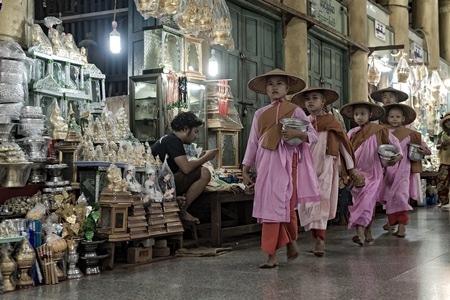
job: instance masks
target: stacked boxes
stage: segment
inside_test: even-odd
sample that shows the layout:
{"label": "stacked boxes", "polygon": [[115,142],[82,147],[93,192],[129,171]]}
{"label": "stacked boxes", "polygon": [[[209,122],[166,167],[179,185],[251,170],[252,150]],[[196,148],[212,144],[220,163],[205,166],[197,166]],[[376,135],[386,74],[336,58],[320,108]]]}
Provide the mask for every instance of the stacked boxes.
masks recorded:
{"label": "stacked boxes", "polygon": [[162,203],[151,203],[150,205],[146,207],[146,213],[148,225],[148,230],[149,236],[152,236],[162,234],[167,232],[165,225],[165,221],[163,211]]}
{"label": "stacked boxes", "polygon": [[128,231],[132,239],[146,237],[148,236],[148,231],[147,224],[146,213],[143,202],[139,198],[135,198],[132,205],[128,210]]}

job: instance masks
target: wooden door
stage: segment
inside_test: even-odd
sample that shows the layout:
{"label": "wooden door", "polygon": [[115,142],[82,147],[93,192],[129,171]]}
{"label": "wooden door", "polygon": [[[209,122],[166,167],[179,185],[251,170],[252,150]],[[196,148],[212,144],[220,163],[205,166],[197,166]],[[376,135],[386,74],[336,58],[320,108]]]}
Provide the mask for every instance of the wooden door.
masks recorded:
{"label": "wooden door", "polygon": [[239,138],[239,157],[241,161],[245,151],[250,130],[254,114],[257,109],[269,103],[268,97],[263,95],[257,94],[247,88],[247,84],[252,78],[280,66],[281,58],[282,41],[281,34],[281,23],[231,3],[227,2],[229,8],[232,21],[232,33],[235,44],[235,50],[227,52],[224,48],[215,46],[217,58],[219,60],[220,68],[218,78],[231,78],[230,84],[235,106],[240,115],[242,123],[244,127],[240,133]]}
{"label": "wooden door", "polygon": [[334,107],[338,108],[347,103],[348,92],[345,88],[348,84],[347,77],[348,72],[342,67],[346,65],[346,55],[345,57],[346,50],[339,48],[338,47],[322,41],[315,37],[309,35],[308,40],[308,86],[312,86],[328,88],[335,90],[339,93],[340,97],[333,105]]}

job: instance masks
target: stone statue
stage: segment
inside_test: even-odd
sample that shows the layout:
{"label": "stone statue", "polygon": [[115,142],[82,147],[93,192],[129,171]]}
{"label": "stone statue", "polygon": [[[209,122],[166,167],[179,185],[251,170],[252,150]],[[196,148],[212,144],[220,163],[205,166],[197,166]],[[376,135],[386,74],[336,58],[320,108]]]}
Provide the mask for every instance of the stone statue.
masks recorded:
{"label": "stone statue", "polygon": [[53,54],[52,44],[51,44],[49,39],[48,38],[44,33],[40,25],[38,24],[33,24],[32,26],[31,24],[32,40],[30,49],[30,53],[35,51],[46,54],[51,55]]}
{"label": "stone statue", "polygon": [[59,56],[68,58],[69,57],[69,53],[68,52],[65,48],[61,40],[59,33],[56,29],[50,28],[48,33],[51,44],[52,44],[53,54]]}
{"label": "stone statue", "polygon": [[65,35],[65,40],[64,45],[66,49],[68,52],[70,58],[76,60],[81,61],[81,54],[73,39],[73,35],[69,33],[68,33],[66,34]]}

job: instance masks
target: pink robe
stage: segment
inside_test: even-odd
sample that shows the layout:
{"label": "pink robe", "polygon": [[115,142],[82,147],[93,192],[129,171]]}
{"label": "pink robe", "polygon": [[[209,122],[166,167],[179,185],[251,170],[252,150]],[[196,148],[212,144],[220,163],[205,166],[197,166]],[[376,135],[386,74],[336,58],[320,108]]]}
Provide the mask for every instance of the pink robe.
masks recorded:
{"label": "pink robe", "polygon": [[[386,214],[392,214],[398,212],[413,210],[409,203],[409,198],[416,200],[418,200],[417,189],[411,189],[411,184],[416,181],[416,173],[411,173],[411,162],[408,158],[408,145],[410,142],[410,137],[408,136],[400,142],[400,146],[404,154],[403,159],[396,164],[397,165],[387,167],[385,173],[379,198],[379,202],[386,205]],[[425,143],[421,142],[423,146],[427,147]],[[389,129],[391,133],[394,129]]]}
{"label": "pink robe", "polygon": [[[320,201],[318,180],[314,168],[311,152],[308,143],[304,142],[296,146],[288,145],[282,138],[276,150],[270,150],[260,147],[265,135],[258,136],[258,122],[260,115],[275,103],[262,107],[255,112],[243,161],[243,165],[250,166],[255,165],[257,173],[257,179],[255,183],[255,191],[253,209],[253,217],[257,218],[259,222],[290,222],[290,199],[293,193],[292,172],[292,161],[294,152],[298,153],[297,192],[297,204],[309,202]],[[317,141],[317,134],[312,126],[308,126],[307,132],[309,143],[313,143]],[[301,108],[296,108],[291,117],[306,120],[308,119]]]}
{"label": "pink robe", "polygon": [[[352,228],[357,225],[368,226],[372,220],[376,203],[378,199],[383,176],[383,169],[377,150],[378,145],[376,135],[374,134],[367,139],[355,150],[356,170],[364,175],[365,179],[365,186],[361,188],[354,187],[350,190],[353,198],[353,205],[349,207],[350,216],[349,221],[348,228]],[[401,150],[400,144],[397,138],[390,133],[388,136],[388,142],[400,149],[400,153],[403,154]],[[361,128],[359,125],[358,127],[351,129],[348,133],[349,138],[352,139],[353,137]]]}
{"label": "pink robe", "polygon": [[[314,203],[299,204],[298,211],[300,219],[300,223],[306,231],[313,229],[317,229],[326,230],[328,221],[335,218],[337,206],[339,189],[339,173],[340,157],[331,156],[326,154],[328,135],[328,131],[321,131],[319,135],[318,141],[311,145],[311,149],[315,167],[319,182],[320,190],[320,203]],[[340,142],[340,152],[345,158],[347,168],[351,170],[354,166],[351,156],[346,150],[344,146]],[[310,121],[313,118],[309,116]]]}

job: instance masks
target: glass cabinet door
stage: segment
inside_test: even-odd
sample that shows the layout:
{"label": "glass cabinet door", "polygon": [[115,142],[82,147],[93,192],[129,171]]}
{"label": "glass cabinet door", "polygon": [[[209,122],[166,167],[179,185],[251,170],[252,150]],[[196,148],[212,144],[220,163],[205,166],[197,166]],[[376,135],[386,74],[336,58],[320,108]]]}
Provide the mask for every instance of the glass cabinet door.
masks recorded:
{"label": "glass cabinet door", "polygon": [[205,125],[200,128],[197,140],[193,142],[197,143],[197,147],[201,147],[206,150],[207,144],[206,142],[207,138],[207,125],[205,99],[205,94],[206,88],[205,84],[200,81],[196,81],[188,79],[187,86],[187,96],[189,105],[188,109],[194,113],[197,117],[204,121]]}
{"label": "glass cabinet door", "polygon": [[130,110],[131,128],[132,132],[137,139],[143,142],[154,142],[160,138],[160,124],[159,115],[161,98],[158,76],[147,76],[142,76],[130,77]]}

